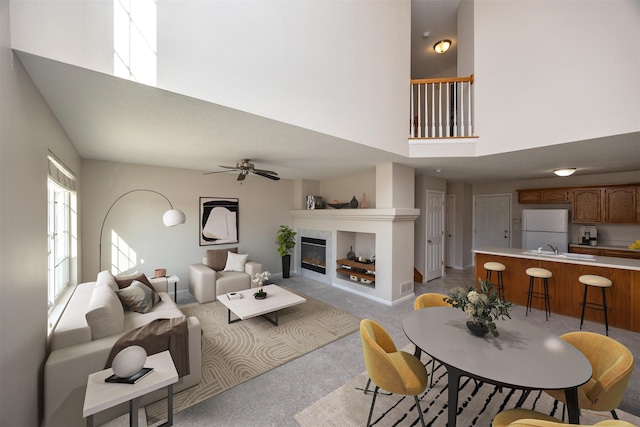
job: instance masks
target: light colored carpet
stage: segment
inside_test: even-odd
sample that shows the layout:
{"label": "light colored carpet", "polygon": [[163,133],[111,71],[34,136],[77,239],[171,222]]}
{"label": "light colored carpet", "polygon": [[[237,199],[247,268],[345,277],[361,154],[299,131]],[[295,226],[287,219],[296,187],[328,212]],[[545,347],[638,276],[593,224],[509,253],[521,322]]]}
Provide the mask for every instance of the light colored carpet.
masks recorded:
{"label": "light colored carpet", "polygon": [[[278,315],[279,326],[274,326],[261,316],[231,324],[227,324],[227,309],[218,301],[205,304],[192,304],[180,307],[186,316],[196,316],[200,321],[203,332],[202,341],[202,378],[198,385],[178,393],[174,397],[174,414],[210,397],[222,392],[358,330],[360,319],[323,302],[301,295],[307,299],[305,303],[280,311]],[[166,418],[166,399],[146,406],[147,423],[152,424]]]}
{"label": "light colored carpet", "polygon": [[[371,404],[374,386],[370,386],[370,392],[365,395],[363,391],[369,377],[365,372],[297,414],[295,418],[299,425],[304,427],[335,426],[365,426]],[[462,427],[480,426],[489,427],[494,416],[502,410],[514,407],[522,391],[503,388],[500,392],[497,387],[487,383],[477,383],[463,376],[459,393],[457,426]],[[385,392],[378,394],[372,419],[372,426],[390,426],[401,425],[405,426],[420,425],[419,417],[413,397],[390,395]],[[445,427],[447,423],[447,403],[448,395],[446,369],[440,365],[434,372],[433,387],[420,396],[420,403],[424,416],[425,424],[429,427]],[[544,393],[536,391],[531,393],[522,407],[546,413],[558,418],[562,417],[562,405]],[[581,423],[589,425],[605,419],[611,419],[611,414],[582,411]],[[640,427],[640,418],[617,409],[618,417]],[[413,353],[413,346],[407,346],[403,350]],[[422,362],[428,362],[428,356],[423,356]],[[427,367],[430,373],[430,363]]]}

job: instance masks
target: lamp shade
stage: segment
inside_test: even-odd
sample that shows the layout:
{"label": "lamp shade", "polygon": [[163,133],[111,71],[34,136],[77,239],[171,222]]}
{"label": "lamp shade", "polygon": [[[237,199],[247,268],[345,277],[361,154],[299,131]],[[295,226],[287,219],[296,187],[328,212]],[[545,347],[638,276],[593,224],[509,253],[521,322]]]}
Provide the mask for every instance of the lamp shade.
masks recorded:
{"label": "lamp shade", "polygon": [[450,47],[452,43],[450,40],[444,39],[446,40],[441,40],[437,42],[434,46],[434,50],[438,53],[445,53]]}
{"label": "lamp shade", "polygon": [[556,169],[553,171],[555,175],[562,177],[564,177],[572,175],[576,170],[576,168],[563,168],[561,169]]}
{"label": "lamp shade", "polygon": [[184,224],[186,218],[185,214],[181,211],[177,209],[170,209],[165,212],[163,216],[163,222],[166,227],[172,227],[177,225]]}

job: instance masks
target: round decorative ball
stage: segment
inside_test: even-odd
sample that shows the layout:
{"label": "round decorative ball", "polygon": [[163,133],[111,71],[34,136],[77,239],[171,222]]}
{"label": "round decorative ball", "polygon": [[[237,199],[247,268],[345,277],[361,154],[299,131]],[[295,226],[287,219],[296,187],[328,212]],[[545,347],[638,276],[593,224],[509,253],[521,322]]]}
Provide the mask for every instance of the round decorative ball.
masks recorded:
{"label": "round decorative ball", "polygon": [[112,364],[112,368],[116,376],[122,378],[126,378],[140,371],[147,359],[147,354],[144,348],[140,346],[129,346],[119,352],[114,358]]}

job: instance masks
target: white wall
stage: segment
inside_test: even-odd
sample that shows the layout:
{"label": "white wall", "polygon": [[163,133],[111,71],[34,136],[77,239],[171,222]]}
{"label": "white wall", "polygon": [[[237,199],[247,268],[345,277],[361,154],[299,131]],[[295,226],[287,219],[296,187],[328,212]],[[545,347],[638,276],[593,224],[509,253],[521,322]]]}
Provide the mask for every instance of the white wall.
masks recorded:
{"label": "white wall", "polygon": [[474,3],[474,53],[476,133],[479,137],[476,154],[483,155],[640,131],[640,82],[637,76],[640,69],[640,10],[637,0],[575,2],[570,0],[554,1],[524,0],[515,2],[507,0],[479,0]]}
{"label": "white wall", "polygon": [[[409,153],[406,141],[406,118],[409,113],[407,86],[410,76],[410,0],[355,1],[217,1],[213,2],[157,0],[157,87],[397,153]],[[113,54],[113,1],[89,0],[79,1],[53,0],[45,2],[12,1],[12,30],[15,48],[94,70],[112,74],[108,60]]]}
{"label": "white wall", "polygon": [[9,2],[2,1],[0,7],[0,248],[0,426],[36,426],[42,415],[42,370],[46,356],[47,326],[47,149],[51,149],[71,169],[80,175],[80,158],[20,63],[10,50]]}
{"label": "white wall", "polygon": [[[89,160],[83,160],[83,242],[84,268],[83,281],[95,280],[98,269],[98,238],[102,222],[109,207],[119,196],[132,189],[148,189],[158,191],[167,197],[176,208],[185,212],[187,219],[185,224],[170,228],[165,228],[161,221],[162,214],[170,207],[160,195],[147,192],[132,193],[119,200],[107,218],[103,240],[103,270],[108,259],[109,230],[113,228],[133,248],[143,262],[134,268],[152,276],[154,268],[166,268],[168,273],[180,276],[179,290],[188,288],[188,264],[201,262],[206,250],[232,247],[237,246],[240,253],[248,253],[251,259],[263,263],[264,269],[276,274],[281,272],[281,260],[277,252],[276,233],[281,224],[292,225],[292,219],[289,212],[293,207],[293,196],[294,182],[290,180],[271,181],[257,176],[250,176],[241,183],[236,180],[237,174],[224,174],[204,175],[198,171]],[[239,198],[239,244],[199,246],[199,197]]]}
{"label": "white wall", "polygon": [[367,207],[372,208],[376,208],[376,175],[374,171],[370,173],[357,175],[346,178],[342,178],[330,180],[322,180],[320,187],[320,194],[323,198],[323,202],[331,202],[335,199],[343,203],[350,202],[354,196],[361,207],[362,199],[366,193]]}

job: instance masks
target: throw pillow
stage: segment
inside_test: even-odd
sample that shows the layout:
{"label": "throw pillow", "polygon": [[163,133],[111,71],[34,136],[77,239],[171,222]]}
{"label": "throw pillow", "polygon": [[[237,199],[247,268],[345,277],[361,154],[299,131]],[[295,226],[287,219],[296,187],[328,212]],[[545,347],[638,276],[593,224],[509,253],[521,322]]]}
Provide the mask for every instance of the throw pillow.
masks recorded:
{"label": "throw pillow", "polygon": [[236,254],[232,252],[228,252],[226,265],[223,271],[231,271],[244,272],[246,262],[249,254]]}
{"label": "throw pillow", "polygon": [[140,282],[153,290],[155,290],[145,275],[136,271],[136,272],[132,273],[128,275],[121,275],[114,277],[120,289],[127,287],[135,280]]}
{"label": "throw pillow", "polygon": [[130,286],[121,289],[116,292],[122,303],[128,307],[133,311],[140,313],[146,313],[158,302],[155,298],[155,293],[147,286],[137,280],[132,282]]}
{"label": "throw pillow", "polygon": [[207,261],[206,265],[216,271],[222,271],[226,265],[227,257],[227,253],[230,252],[237,253],[237,247],[226,249],[222,249],[206,250],[206,257]]}

